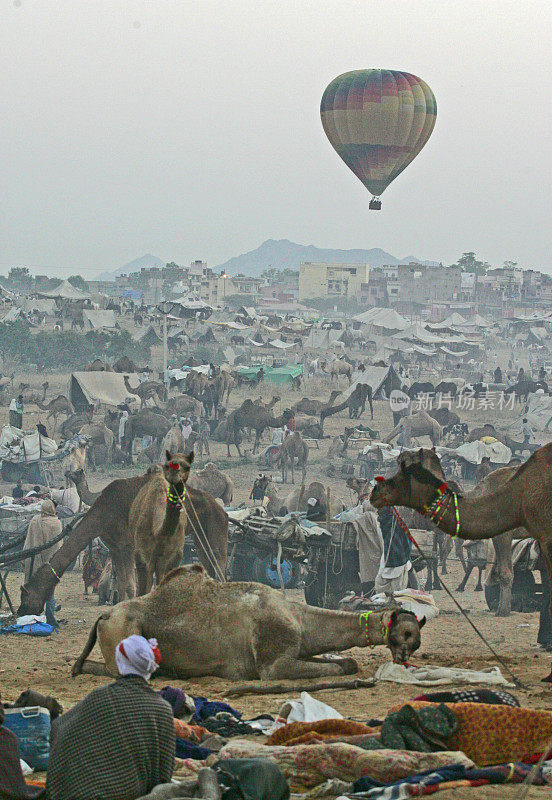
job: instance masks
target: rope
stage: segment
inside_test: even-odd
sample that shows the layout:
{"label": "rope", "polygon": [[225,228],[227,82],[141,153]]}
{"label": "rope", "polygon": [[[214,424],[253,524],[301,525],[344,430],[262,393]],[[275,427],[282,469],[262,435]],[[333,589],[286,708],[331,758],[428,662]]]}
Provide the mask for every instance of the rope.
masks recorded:
{"label": "rope", "polygon": [[534,764],[532,769],[521,785],[520,789],[516,794],[514,800],[524,800],[527,796],[529,789],[533,784],[539,770],[547,759],[549,753],[552,747],[552,736],[547,743],[538,761]]}
{"label": "rope", "polygon": [[[222,572],[208,538],[204,530],[194,504],[188,492],[187,496],[190,506],[195,515],[201,534],[198,531],[190,515],[188,517],[191,526],[213,570],[215,575],[221,583],[226,582],[226,578]],[[176,487],[174,487],[176,493],[180,500],[183,509],[184,507],[184,498],[180,493]]]}
{"label": "rope", "polygon": [[[441,575],[440,580],[442,587],[471,627],[501,665],[509,674],[518,688],[526,688],[511,669],[505,662],[475,625],[453,594],[443,581]],[[425,554],[418,544],[408,527],[397,511],[395,507],[390,505],[384,500],[385,504],[392,512],[400,526],[428,565],[429,567],[429,561]]]}

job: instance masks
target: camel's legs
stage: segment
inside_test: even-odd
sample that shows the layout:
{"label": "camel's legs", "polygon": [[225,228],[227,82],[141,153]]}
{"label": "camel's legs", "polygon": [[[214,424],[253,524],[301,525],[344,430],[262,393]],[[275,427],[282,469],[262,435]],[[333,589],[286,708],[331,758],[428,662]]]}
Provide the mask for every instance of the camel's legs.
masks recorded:
{"label": "camel's legs", "polygon": [[483,591],[482,582],[483,567],[479,566],[478,567],[478,581],[475,590],[476,592],[480,592]]}
{"label": "camel's legs", "polygon": [[474,564],[468,561],[468,563],[465,574],[463,579],[459,585],[456,591],[459,592],[463,592],[465,589],[468,580],[474,567]]}
{"label": "camel's legs", "polygon": [[500,591],[499,602],[496,614],[498,616],[509,616],[511,609],[511,604],[513,577],[512,556],[511,556],[513,533],[511,531],[495,536],[492,540],[496,555],[495,561],[487,577],[487,583],[491,585],[498,582],[500,587]]}
{"label": "camel's legs", "polygon": [[283,679],[306,678],[317,678],[353,674],[358,671],[358,667],[353,658],[339,658],[329,661],[302,660],[284,655],[271,664],[259,668],[260,679]]}

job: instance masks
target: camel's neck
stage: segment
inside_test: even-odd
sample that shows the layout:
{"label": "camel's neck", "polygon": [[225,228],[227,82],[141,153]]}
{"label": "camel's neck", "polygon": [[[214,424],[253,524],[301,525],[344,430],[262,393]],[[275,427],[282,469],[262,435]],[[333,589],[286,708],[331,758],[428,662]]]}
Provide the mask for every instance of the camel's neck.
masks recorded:
{"label": "camel's neck", "polygon": [[79,497],[83,503],[89,506],[92,506],[98,498],[102,492],[92,492],[89,488],[86,478],[81,478],[75,485]]}
{"label": "camel's neck", "polygon": [[185,496],[185,487],[184,483],[173,485],[167,484],[168,488],[167,494],[165,514],[161,528],[158,535],[168,537],[172,536],[175,532],[179,525],[181,520],[181,514],[185,513],[183,507],[183,500]]}
{"label": "camel's neck", "polygon": [[[471,540],[487,539],[525,524],[522,517],[519,499],[515,489],[511,484],[505,484],[492,493],[481,496],[476,496],[472,493],[458,497],[459,537]],[[447,503],[446,511],[442,519],[438,524],[439,528],[450,535],[455,535],[457,531],[457,518],[453,496]],[[413,506],[418,512],[423,513],[423,509]]]}
{"label": "camel's neck", "polygon": [[372,613],[367,615],[314,608],[309,606],[302,606],[302,623],[301,655],[308,657],[334,651],[338,652],[355,647],[365,647],[371,645],[378,645],[387,643],[384,634],[391,615],[390,611]]}

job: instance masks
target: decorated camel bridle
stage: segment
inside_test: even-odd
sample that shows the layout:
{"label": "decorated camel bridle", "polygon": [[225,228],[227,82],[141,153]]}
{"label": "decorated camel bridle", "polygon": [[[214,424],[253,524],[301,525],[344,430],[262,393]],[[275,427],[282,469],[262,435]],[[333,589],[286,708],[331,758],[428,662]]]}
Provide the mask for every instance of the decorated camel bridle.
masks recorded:
{"label": "decorated camel bridle", "polygon": [[[167,487],[167,498],[166,502],[169,507],[180,512],[184,507],[184,502],[186,494],[186,486],[184,482],[181,495],[173,484],[169,484]],[[177,471],[180,467],[179,463],[171,461],[167,466],[172,470]]]}
{"label": "decorated camel bridle", "polygon": [[[460,518],[457,493],[452,490],[445,481],[438,487],[436,495],[431,503],[424,505],[422,513],[438,526],[443,519],[451,504],[451,502],[454,506],[455,524],[455,533],[451,534],[451,538],[458,538],[460,531]],[[412,541],[414,541],[408,528],[393,506],[388,503],[385,497],[383,497],[384,503],[392,512],[403,530]],[[376,476],[376,482],[381,483],[385,481],[384,476]]]}

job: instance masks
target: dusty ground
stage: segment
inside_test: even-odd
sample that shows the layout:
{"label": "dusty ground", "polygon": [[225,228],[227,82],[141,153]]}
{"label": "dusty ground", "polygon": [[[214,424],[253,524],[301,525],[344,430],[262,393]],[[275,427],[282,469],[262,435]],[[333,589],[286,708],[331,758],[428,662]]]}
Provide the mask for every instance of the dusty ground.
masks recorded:
{"label": "dusty ground", "polygon": [[[0,690],[4,699],[10,700],[28,686],[57,697],[66,707],[74,704],[94,687],[104,683],[105,679],[88,676],[70,677],[70,667],[81,650],[98,612],[95,599],[83,600],[81,574],[76,571],[65,575],[56,594],[63,607],[59,616],[67,620],[58,634],[47,639],[4,636],[0,639]],[[473,620],[514,673],[524,682],[526,688],[514,690],[522,704],[529,707],[552,710],[552,688],[539,680],[550,672],[552,658],[536,647],[538,615],[513,613],[508,619],[498,619],[486,610],[483,593],[474,593],[475,579],[472,574],[468,590],[459,597]],[[442,615],[424,627],[422,647],[414,660],[419,663],[479,668],[495,664],[494,658],[455,609],[443,590],[433,593]],[[349,691],[335,690],[317,693],[318,697],[338,709],[344,716],[361,720],[382,717],[390,706],[424,691],[383,682],[372,689]],[[235,502],[247,501],[253,480],[260,469],[250,457],[239,461],[226,459],[226,446],[214,443],[210,457],[230,474],[235,484]],[[331,485],[331,492],[349,502],[350,496],[343,480],[325,477],[326,453],[331,439],[326,439],[318,449],[311,448],[307,480],[319,479]],[[276,408],[277,412],[306,395],[326,399],[331,387],[321,379],[314,379],[306,389],[298,393],[262,386],[260,393],[267,400],[275,393],[281,394],[282,401]],[[232,703],[247,717],[266,711],[275,715],[285,696],[243,696]],[[223,699],[229,682],[214,678],[175,682],[189,692]],[[516,789],[484,788],[441,793],[443,799],[516,797]],[[354,651],[359,662],[361,677],[371,676],[379,665],[390,657],[384,648]],[[476,411],[459,413],[472,427],[485,421],[500,422],[515,418],[511,411]],[[376,402],[373,426],[384,433],[390,429],[392,421],[388,403]],[[139,468],[91,474],[89,482],[93,490],[103,487],[113,478],[136,473]],[[341,433],[346,422],[346,414],[340,414],[326,420],[327,433],[331,436]],[[68,377],[47,375],[52,392],[66,391]],[[18,599],[22,573],[12,573],[7,582],[14,599]],[[446,580],[451,588],[460,583],[461,565],[452,560],[452,573]],[[25,414],[25,427],[30,428],[38,418],[35,407],[29,406]],[[231,395],[230,406],[235,408],[245,396],[245,391]],[[549,796],[550,790],[533,788],[528,797]],[[0,425],[7,421],[6,406],[0,408]],[[44,376],[30,376],[37,388]],[[153,682],[160,688],[164,683],[162,678]],[[0,493],[12,487],[0,484]],[[289,486],[281,489],[282,497],[290,490]],[[371,425],[367,414],[362,422]],[[16,375],[16,385],[24,377]]]}

